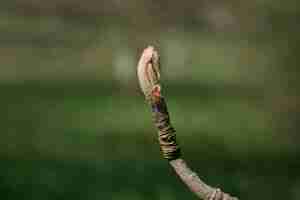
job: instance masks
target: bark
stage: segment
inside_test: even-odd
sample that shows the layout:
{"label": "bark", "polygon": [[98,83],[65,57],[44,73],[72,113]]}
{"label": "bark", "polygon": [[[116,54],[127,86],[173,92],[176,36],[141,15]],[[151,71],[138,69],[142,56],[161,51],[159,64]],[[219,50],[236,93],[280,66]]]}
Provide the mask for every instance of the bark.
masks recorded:
{"label": "bark", "polygon": [[219,189],[210,186],[200,179],[198,175],[190,169],[185,161],[182,157],[180,148],[176,140],[175,130],[171,124],[166,102],[161,93],[160,76],[160,69],[159,54],[153,47],[149,46],[144,51],[142,54],[138,64],[137,73],[141,89],[144,94],[147,101],[150,105],[152,109],[153,120],[158,132],[158,139],[163,157],[169,161],[169,163],[176,173],[192,192],[201,199],[206,200],[237,200],[239,198],[233,197]]}

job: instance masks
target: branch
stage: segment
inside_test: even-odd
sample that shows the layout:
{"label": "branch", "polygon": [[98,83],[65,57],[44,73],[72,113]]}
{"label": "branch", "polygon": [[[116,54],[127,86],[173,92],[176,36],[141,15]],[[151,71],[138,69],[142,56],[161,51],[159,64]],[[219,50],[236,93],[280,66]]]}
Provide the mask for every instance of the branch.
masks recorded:
{"label": "branch", "polygon": [[166,102],[161,94],[160,75],[160,65],[158,52],[153,47],[149,46],[143,52],[139,61],[137,71],[139,82],[141,89],[144,94],[147,101],[151,105],[154,123],[158,131],[158,137],[161,150],[163,157],[167,159],[177,174],[190,190],[201,199],[206,200],[239,200],[235,197],[231,197],[229,194],[222,192],[219,188],[214,188],[208,185],[199,178],[197,174],[190,169],[184,160],[181,155],[180,149],[176,141],[175,129],[173,128],[171,124]]}

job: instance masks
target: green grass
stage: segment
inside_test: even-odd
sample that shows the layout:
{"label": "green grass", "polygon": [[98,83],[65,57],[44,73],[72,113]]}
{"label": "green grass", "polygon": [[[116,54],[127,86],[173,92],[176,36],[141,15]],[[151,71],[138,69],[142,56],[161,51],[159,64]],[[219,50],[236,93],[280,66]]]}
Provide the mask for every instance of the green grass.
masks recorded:
{"label": "green grass", "polygon": [[[26,200],[45,199],[72,199],[76,200],[85,199],[89,200],[104,199],[150,199],[198,199],[188,191],[169,168],[166,162],[159,160],[144,159],[138,160],[94,160],[84,161],[74,160],[40,159],[30,160],[23,158],[17,159],[1,159],[0,174],[0,192],[3,199],[22,199]],[[216,186],[224,188],[226,191],[234,194],[245,200],[270,198],[275,200],[284,199],[296,200],[295,191],[299,177],[298,168],[296,163],[286,162],[284,165],[279,162],[274,162],[267,161],[256,163],[252,161],[244,164],[229,161],[225,162],[220,160],[209,163],[204,163],[197,161],[191,162],[194,167],[200,174],[203,179]],[[289,170],[288,174],[285,170]]]}
{"label": "green grass", "polygon": [[[97,157],[106,157],[106,152],[113,148],[107,143],[115,144],[113,153],[117,155],[134,155],[138,149],[143,153],[143,144],[149,145],[156,142],[156,134],[152,124],[150,111],[143,98],[140,94],[130,92],[126,94],[118,92],[118,88],[110,87],[104,87],[97,83],[55,85],[33,82],[24,84],[2,85],[1,111],[3,111],[0,115],[2,122],[1,130],[2,134],[0,151],[22,153],[29,151],[70,156]],[[217,89],[210,93],[201,90],[190,93],[186,92],[182,94],[174,93],[178,87],[170,85],[166,94],[173,123],[178,132],[178,137],[186,151],[205,151],[210,147],[207,143],[224,148],[230,155],[241,157],[251,154],[265,155],[289,154],[290,150],[285,137],[276,135],[272,127],[272,115],[261,106],[262,101],[260,96],[246,96],[236,91],[234,96],[227,88],[228,93],[223,93]],[[123,139],[130,142],[132,149],[122,150],[128,146]],[[182,90],[186,90],[183,86]]]}

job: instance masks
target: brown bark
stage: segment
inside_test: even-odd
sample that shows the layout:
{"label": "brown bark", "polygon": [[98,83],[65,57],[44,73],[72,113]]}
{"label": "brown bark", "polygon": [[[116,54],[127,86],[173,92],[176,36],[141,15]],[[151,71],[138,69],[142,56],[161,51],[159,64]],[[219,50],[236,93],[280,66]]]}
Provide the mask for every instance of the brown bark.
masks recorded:
{"label": "brown bark", "polygon": [[206,200],[237,200],[239,198],[233,197],[217,188],[211,187],[201,180],[197,174],[190,169],[181,155],[181,152],[176,140],[175,130],[171,124],[166,102],[161,94],[160,77],[160,69],[159,56],[156,50],[150,46],[144,50],[140,59],[137,70],[140,86],[150,106],[151,104],[154,123],[158,131],[158,137],[161,150],[163,155],[169,162],[176,173],[192,192],[201,199]]}

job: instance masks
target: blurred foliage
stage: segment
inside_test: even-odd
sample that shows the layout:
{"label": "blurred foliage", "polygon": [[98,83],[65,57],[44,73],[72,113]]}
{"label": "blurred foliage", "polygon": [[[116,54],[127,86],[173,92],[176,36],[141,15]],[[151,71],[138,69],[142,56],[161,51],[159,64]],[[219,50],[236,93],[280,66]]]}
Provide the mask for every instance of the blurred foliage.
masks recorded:
{"label": "blurred foliage", "polygon": [[300,12],[296,0],[281,1],[275,0],[238,1],[234,0],[222,1],[191,1],[187,3],[168,1],[131,1],[23,0],[4,0],[0,9],[0,119],[0,159],[0,195],[5,199],[178,199],[186,198],[196,199],[180,182],[160,157],[154,128],[151,123],[151,114],[138,89],[135,71],[136,62],[142,49],[149,44],[157,46],[162,55],[164,93],[167,99],[173,123],[178,132],[178,138],[186,158],[208,183],[220,187],[244,200],[251,199],[288,199],[295,200],[300,198],[299,147],[299,59],[299,28],[297,22]]}

